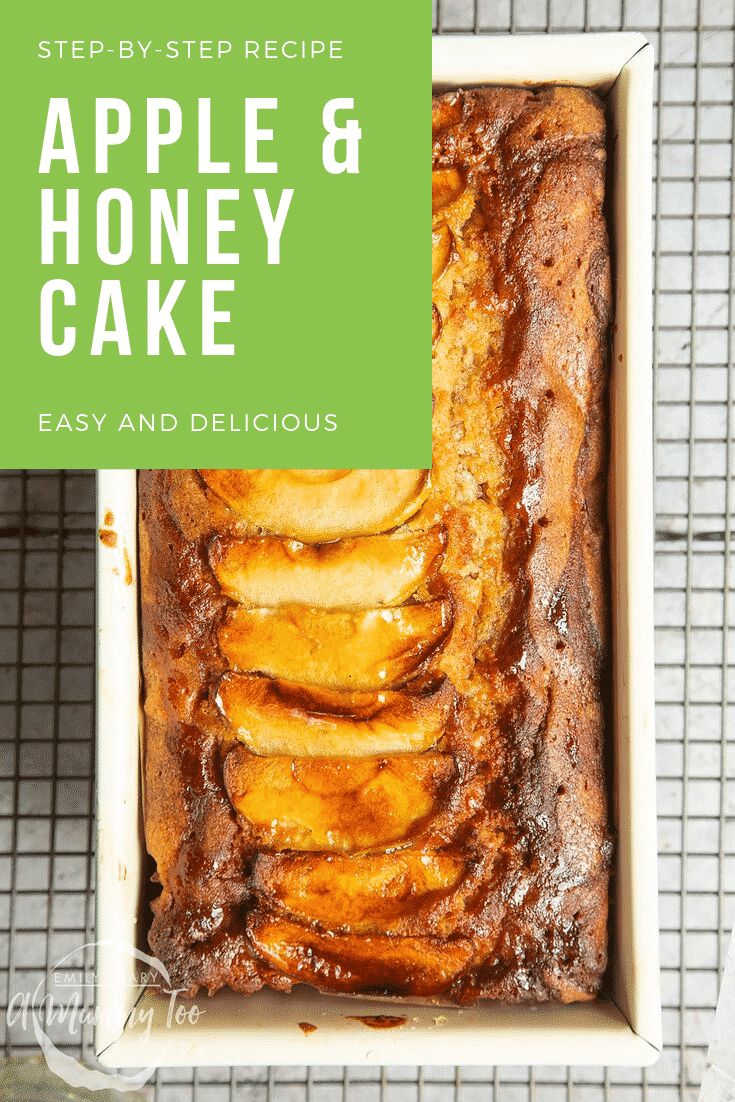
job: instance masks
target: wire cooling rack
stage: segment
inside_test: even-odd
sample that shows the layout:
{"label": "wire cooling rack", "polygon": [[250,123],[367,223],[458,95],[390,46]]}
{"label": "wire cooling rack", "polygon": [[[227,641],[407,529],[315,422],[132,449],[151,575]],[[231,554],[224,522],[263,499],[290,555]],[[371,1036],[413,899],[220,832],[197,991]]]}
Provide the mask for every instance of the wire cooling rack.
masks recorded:
{"label": "wire cooling rack", "polygon": [[[647,1070],[586,1067],[465,1067],[162,1069],[151,1082],[148,1095],[156,1102],[481,1102],[579,1102],[696,1099],[711,1030],[727,935],[735,919],[735,728],[728,726],[735,698],[732,583],[733,419],[733,144],[734,0],[444,0],[433,11],[436,34],[639,30],[652,41],[657,56],[654,168],[654,334],[656,349],[656,539],[657,713],[660,906],[665,1048],[659,1063]],[[0,486],[0,707],[2,724],[0,801],[0,1001],[34,988],[51,963],[93,938],[93,653],[94,477],[91,471],[4,471]],[[29,1052],[27,1034],[5,1026],[6,1053]],[[92,1035],[84,1029],[74,1055],[89,1055]]]}

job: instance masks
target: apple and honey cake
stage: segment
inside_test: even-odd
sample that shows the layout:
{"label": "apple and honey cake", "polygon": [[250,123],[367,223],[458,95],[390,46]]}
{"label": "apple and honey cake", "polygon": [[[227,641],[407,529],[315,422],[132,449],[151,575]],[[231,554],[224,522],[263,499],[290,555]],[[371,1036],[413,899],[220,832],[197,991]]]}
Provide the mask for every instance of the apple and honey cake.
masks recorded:
{"label": "apple and honey cake", "polygon": [[586,90],[552,88],[457,91],[434,100],[433,189],[433,464],[430,470],[144,470],[139,476],[145,726],[145,823],[160,883],[149,942],[179,988],[289,989],[298,982],[329,991],[469,1002],[478,998],[573,1001],[595,997],[606,965],[607,894],[610,854],[602,760],[601,676],[605,635],[604,562],[605,346],[610,294],[607,243],[603,218],[604,120],[600,103]]}

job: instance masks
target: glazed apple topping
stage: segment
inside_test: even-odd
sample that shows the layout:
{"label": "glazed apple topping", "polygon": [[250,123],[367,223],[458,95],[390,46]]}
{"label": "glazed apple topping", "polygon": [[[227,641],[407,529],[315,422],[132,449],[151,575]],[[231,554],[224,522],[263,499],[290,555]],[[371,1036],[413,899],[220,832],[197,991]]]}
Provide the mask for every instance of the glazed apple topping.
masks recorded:
{"label": "glazed apple topping", "polygon": [[412,914],[423,900],[431,901],[454,889],[468,872],[466,853],[416,846],[379,854],[359,854],[347,855],[336,853],[260,854],[255,861],[253,885],[260,898],[272,909],[285,912],[303,921],[320,923],[329,928],[348,928],[354,932],[385,931],[407,914]]}
{"label": "glazed apple topping", "polygon": [[437,281],[443,273],[451,257],[453,249],[453,239],[451,231],[445,222],[440,222],[432,231],[432,283]]}
{"label": "glazed apple topping", "polygon": [[394,688],[405,683],[440,644],[451,628],[450,603],[438,598],[427,603],[361,611],[324,610],[298,606],[248,609],[239,606],[232,608],[219,632],[220,649],[232,668],[244,672],[258,672],[270,677],[316,685],[335,690],[372,691]]}
{"label": "glazed apple topping", "polygon": [[259,845],[272,850],[283,850],[356,852],[384,848],[414,835],[432,813],[439,798],[457,773],[452,757],[434,753],[393,757],[296,759],[287,756],[261,757],[249,753],[244,746],[236,746],[225,758],[224,777],[228,795],[237,812],[250,824]]}
{"label": "glazed apple topping", "polygon": [[310,692],[307,687],[253,675],[226,673],[219,682],[217,702],[243,743],[259,755],[292,755],[298,757],[366,757],[377,754],[421,752],[436,746],[446,727],[455,698],[454,691],[448,679],[430,693],[386,692],[360,693]]}
{"label": "glazed apple topping", "polygon": [[249,920],[248,933],[255,950],[278,971],[319,987],[356,993],[386,990],[394,994],[409,993],[415,996],[430,996],[445,991],[453,978],[464,970],[472,959],[475,947],[468,938],[397,937],[390,935],[372,935],[364,939],[356,935],[320,931],[279,916],[260,914]]}
{"label": "glazed apple topping", "polygon": [[438,339],[441,334],[442,326],[441,316],[435,303],[432,303],[432,346],[435,346]]}
{"label": "glazed apple topping", "polygon": [[411,532],[398,536],[373,536],[343,539],[332,543],[313,545],[275,537],[248,539],[215,538],[209,549],[209,559],[223,592],[237,602],[248,607],[280,607],[291,604],[301,604],[316,608],[333,608],[338,601],[340,608],[351,610],[400,605],[434,574],[442,559],[445,546],[445,534],[439,526],[425,532]]}
{"label": "glazed apple topping", "polygon": [[464,189],[464,182],[461,174],[456,168],[441,170],[433,170],[432,175],[432,212],[434,213],[446,207],[460,197]]}
{"label": "glazed apple topping", "polygon": [[218,470],[202,469],[199,473],[210,488],[230,506],[248,525],[270,534],[286,536],[307,543],[319,543],[347,536],[380,534],[397,527],[418,511],[430,491],[430,472],[423,469],[351,469],[320,470],[300,469]]}

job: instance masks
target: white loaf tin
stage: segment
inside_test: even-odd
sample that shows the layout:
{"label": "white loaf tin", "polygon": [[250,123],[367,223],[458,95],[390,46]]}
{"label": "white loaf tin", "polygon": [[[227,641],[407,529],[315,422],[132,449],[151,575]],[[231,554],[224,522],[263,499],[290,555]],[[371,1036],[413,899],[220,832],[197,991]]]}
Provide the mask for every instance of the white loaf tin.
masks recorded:
{"label": "white loaf tin", "polygon": [[[147,964],[130,953],[129,945],[146,954],[144,888],[145,853],[140,818],[137,567],[135,470],[99,471],[99,526],[113,528],[118,540],[99,544],[98,697],[98,984],[96,1050],[102,1063],[112,1067],[216,1065],[441,1064],[568,1064],[649,1065],[662,1048],[658,955],[653,684],[651,268],[651,150],[652,48],[641,35],[627,34],[479,37],[451,36],[434,39],[434,90],[481,84],[568,83],[593,87],[607,98],[612,139],[612,239],[616,318],[612,359],[610,504],[614,702],[612,811],[617,837],[612,905],[610,989],[595,1003],[515,1007],[486,1002],[471,1008],[406,1007],[407,1024],[392,1029],[370,1030],[353,1016],[403,1013],[395,1004],[324,996],[303,987],[286,996],[265,990],[248,999],[228,992],[187,1002],[150,993],[139,985]],[[298,1025],[306,1021],[318,1028],[306,1035]]]}

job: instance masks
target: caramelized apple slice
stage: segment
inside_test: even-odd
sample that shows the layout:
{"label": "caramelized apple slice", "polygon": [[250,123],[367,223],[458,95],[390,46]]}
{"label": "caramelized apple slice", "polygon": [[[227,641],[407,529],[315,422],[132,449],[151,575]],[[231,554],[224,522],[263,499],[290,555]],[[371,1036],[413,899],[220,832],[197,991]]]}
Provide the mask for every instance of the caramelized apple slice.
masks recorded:
{"label": "caramelized apple slice", "polygon": [[432,303],[432,347],[434,347],[442,331],[442,320],[438,309],[434,303]]}
{"label": "caramelized apple slice", "polygon": [[445,129],[461,121],[463,113],[463,95],[456,91],[451,98],[443,97],[434,99],[432,105],[432,137],[434,138]]}
{"label": "caramelized apple slice", "polygon": [[364,757],[384,753],[420,752],[435,746],[444,731],[455,696],[451,683],[447,680],[433,693],[420,695],[401,692],[367,693],[310,693],[301,686],[256,676],[227,673],[219,683],[218,702],[243,743],[256,753],[263,755],[290,755],[298,757]]}
{"label": "caramelized apple slice", "polygon": [[422,902],[454,890],[467,870],[465,855],[450,851],[411,848],[383,854],[260,854],[256,860],[253,882],[257,892],[270,908],[287,912],[301,920],[319,923],[329,929],[349,928],[355,933],[382,930],[407,914],[412,914]]}
{"label": "caramelized apple slice", "polygon": [[346,758],[294,759],[287,757],[262,758],[249,753],[243,746],[238,746],[227,755],[224,770],[225,785],[231,802],[240,814],[252,824],[258,844],[273,849],[357,851],[385,847],[409,837],[432,812],[441,793],[455,774],[454,760],[448,755],[433,754],[363,759]]}
{"label": "caramelized apple slice", "polygon": [[404,937],[373,935],[369,937],[323,933],[283,918],[257,913],[248,923],[248,933],[256,954],[266,960],[278,971],[293,978],[294,982],[305,982],[327,990],[421,996],[437,995],[447,990],[455,977],[464,971],[472,959],[474,948],[472,942],[464,938],[449,940],[427,937]]}
{"label": "caramelized apple slice", "polygon": [[436,281],[443,273],[451,257],[453,244],[451,231],[445,222],[441,222],[432,232],[432,283]]}
{"label": "caramelized apple slice", "polygon": [[308,543],[327,541],[350,535],[367,535],[385,532],[400,525],[420,508],[430,489],[429,471],[421,469],[357,469],[313,470],[307,469],[203,470],[199,472],[209,486],[237,513],[250,524],[273,534],[287,536]]}
{"label": "caramelized apple slice", "polygon": [[395,687],[404,683],[447,634],[451,626],[449,601],[436,600],[425,604],[407,605],[397,609],[375,609],[358,612],[328,611],[297,606],[280,609],[232,609],[219,633],[220,648],[230,665],[239,671],[260,672],[271,677],[317,685],[330,689],[368,691]]}
{"label": "caramelized apple slice", "polygon": [[458,198],[464,190],[464,183],[461,173],[454,168],[443,170],[433,170],[432,175],[432,212],[434,213],[447,206]]}
{"label": "caramelized apple slice", "polygon": [[429,531],[393,536],[350,538],[322,545],[306,545],[298,541],[267,537],[245,540],[215,539],[209,549],[210,563],[225,594],[246,607],[274,607],[290,604],[301,604],[316,608],[366,609],[403,604],[438,567],[447,540],[442,529],[436,526]]}

